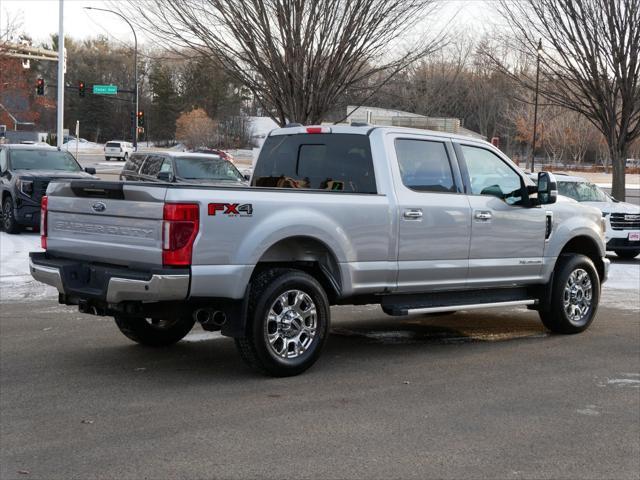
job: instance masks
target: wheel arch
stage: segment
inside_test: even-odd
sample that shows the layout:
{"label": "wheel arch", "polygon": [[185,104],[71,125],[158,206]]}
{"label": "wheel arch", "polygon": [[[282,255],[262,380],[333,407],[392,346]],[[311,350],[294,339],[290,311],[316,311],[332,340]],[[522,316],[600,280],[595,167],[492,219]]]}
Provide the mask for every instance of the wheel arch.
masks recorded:
{"label": "wheel arch", "polygon": [[272,244],[263,252],[251,274],[252,279],[258,274],[269,268],[287,267],[294,268],[307,272],[319,281],[326,293],[331,303],[335,302],[341,296],[342,286],[339,262],[336,255],[326,243],[315,237],[304,235],[297,235],[280,239]]}
{"label": "wheel arch", "polygon": [[596,240],[586,235],[581,235],[571,239],[565,244],[560,252],[560,256],[572,254],[581,254],[586,256],[591,259],[595,266],[601,281],[604,279],[605,273],[605,267],[601,251]]}

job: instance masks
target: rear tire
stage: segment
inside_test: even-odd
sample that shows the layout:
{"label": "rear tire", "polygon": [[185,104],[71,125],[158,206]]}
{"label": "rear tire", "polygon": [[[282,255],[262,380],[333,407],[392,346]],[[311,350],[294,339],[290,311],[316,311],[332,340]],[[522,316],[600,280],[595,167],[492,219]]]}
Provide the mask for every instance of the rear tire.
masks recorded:
{"label": "rear tire", "polygon": [[617,256],[623,259],[632,259],[639,255],[640,254],[640,250],[617,250],[613,251],[615,252]]}
{"label": "rear tire", "polygon": [[14,213],[13,202],[11,197],[7,197],[3,203],[2,216],[2,223],[4,231],[10,234],[17,234],[21,231],[21,227],[17,222],[15,218]]}
{"label": "rear tire", "polygon": [[555,333],[568,334],[580,333],[589,327],[596,315],[600,296],[600,280],[594,264],[588,257],[578,254],[573,254],[569,256],[561,256],[555,269],[550,307],[548,311],[539,311],[540,318],[547,329]]}
{"label": "rear tire", "polygon": [[301,373],[313,365],[319,357],[328,336],[330,319],[329,301],[322,287],[315,278],[299,270],[280,268],[274,268],[258,274],[251,284],[245,335],[235,339],[236,345],[243,360],[252,368],[261,373],[278,377],[293,376]]}
{"label": "rear tire", "polygon": [[176,343],[186,336],[191,330],[195,322],[191,315],[185,315],[176,319],[161,320],[153,319],[148,319],[141,317],[114,317],[116,324],[122,333],[128,338],[133,341],[143,345],[155,347],[162,347],[172,345]]}

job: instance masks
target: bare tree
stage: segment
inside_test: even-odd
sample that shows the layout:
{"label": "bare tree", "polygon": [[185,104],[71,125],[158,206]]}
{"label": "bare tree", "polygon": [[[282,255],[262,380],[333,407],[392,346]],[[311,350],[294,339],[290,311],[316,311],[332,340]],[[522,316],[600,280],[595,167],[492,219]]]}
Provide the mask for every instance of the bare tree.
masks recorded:
{"label": "bare tree", "polygon": [[[401,70],[439,47],[444,38],[440,33],[428,38],[409,38],[417,24],[436,8],[437,0],[128,0],[125,7],[114,1],[113,6],[122,10],[149,34],[174,47],[187,47],[216,60],[234,77],[251,91],[256,100],[275,121],[283,126],[286,122],[319,123],[349,89],[367,87],[368,92],[373,92]],[[401,47],[400,38],[412,42],[405,52],[394,55]]]}
{"label": "bare tree", "polygon": [[[625,195],[625,161],[629,146],[640,134],[640,0],[500,0],[501,10],[515,32],[518,49],[535,58],[538,43],[541,38],[543,46],[540,93],[550,101],[584,115],[605,136],[613,167],[613,195],[623,200]],[[493,60],[505,71],[510,71],[503,60],[493,55]],[[526,87],[535,88],[531,77],[524,77]],[[514,74],[514,78],[524,78]]]}

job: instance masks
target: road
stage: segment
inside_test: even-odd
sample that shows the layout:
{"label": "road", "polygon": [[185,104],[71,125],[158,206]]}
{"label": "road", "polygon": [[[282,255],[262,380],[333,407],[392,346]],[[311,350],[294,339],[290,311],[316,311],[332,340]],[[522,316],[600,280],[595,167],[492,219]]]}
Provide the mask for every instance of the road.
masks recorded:
{"label": "road", "polygon": [[449,316],[387,317],[376,307],[334,307],[333,330],[323,356],[311,370],[295,378],[274,379],[257,376],[243,366],[230,339],[196,329],[186,339],[170,349],[155,350],[134,345],[118,332],[111,319],[85,316],[49,300],[3,303],[0,320],[0,478],[86,479],[265,478],[518,478],[637,479],[640,466],[640,321],[636,311],[602,307],[592,328],[582,335],[560,336],[546,334],[533,311],[517,310],[464,312]]}

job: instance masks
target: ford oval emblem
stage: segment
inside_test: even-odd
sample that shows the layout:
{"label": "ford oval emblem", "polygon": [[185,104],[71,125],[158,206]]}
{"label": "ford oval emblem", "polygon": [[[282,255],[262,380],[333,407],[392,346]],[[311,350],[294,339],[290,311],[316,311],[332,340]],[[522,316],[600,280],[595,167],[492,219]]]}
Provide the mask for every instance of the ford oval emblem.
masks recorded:
{"label": "ford oval emblem", "polygon": [[103,212],[106,210],[106,206],[105,203],[101,202],[96,202],[91,207],[93,211],[98,212]]}

